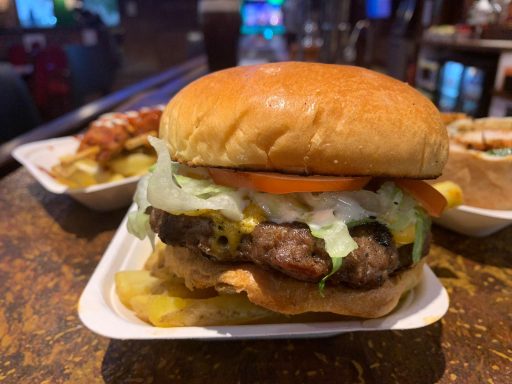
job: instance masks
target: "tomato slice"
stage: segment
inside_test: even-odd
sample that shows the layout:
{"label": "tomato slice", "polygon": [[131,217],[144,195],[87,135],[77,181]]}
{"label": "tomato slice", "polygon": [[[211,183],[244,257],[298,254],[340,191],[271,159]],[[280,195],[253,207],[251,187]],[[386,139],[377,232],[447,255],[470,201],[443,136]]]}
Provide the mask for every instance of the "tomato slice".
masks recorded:
{"label": "tomato slice", "polygon": [[335,177],[313,176],[300,176],[263,172],[242,172],[213,168],[209,168],[210,175],[216,184],[237,188],[245,188],[275,194],[284,194],[298,192],[319,192],[336,191],[357,190],[361,189],[370,181],[371,177]]}
{"label": "tomato slice", "polygon": [[420,204],[431,216],[438,217],[443,213],[447,205],[447,201],[442,194],[429,184],[422,180],[406,179],[394,179],[395,184],[413,196]]}
{"label": "tomato slice", "polygon": [[[267,193],[282,194],[301,192],[321,192],[338,191],[359,190],[365,187],[371,179],[371,177],[336,177],[314,176],[301,176],[264,172],[243,172],[214,168],[209,168],[208,170],[211,177],[216,184],[237,188],[245,188]],[[429,184],[421,180],[407,179],[394,179],[395,184],[413,196],[431,216],[439,217],[446,207],[447,202],[444,196]]]}

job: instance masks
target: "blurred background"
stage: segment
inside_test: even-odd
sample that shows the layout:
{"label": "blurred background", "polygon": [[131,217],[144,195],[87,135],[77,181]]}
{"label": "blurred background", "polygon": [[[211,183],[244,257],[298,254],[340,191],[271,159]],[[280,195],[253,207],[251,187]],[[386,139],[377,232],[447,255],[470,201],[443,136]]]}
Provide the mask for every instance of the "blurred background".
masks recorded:
{"label": "blurred background", "polygon": [[464,113],[473,116],[512,116],[512,0],[234,0],[0,0],[0,141],[6,141],[88,103],[156,75],[178,64],[202,55],[207,55],[209,70],[214,71],[230,66],[289,60],[312,61],[363,66],[385,73],[413,85],[427,96],[443,111]]}

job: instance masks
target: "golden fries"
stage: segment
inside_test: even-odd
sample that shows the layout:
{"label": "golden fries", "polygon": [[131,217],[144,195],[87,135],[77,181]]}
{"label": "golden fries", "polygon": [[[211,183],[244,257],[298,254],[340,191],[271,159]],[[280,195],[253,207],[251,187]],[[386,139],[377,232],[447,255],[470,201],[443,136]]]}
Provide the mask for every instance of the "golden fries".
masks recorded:
{"label": "golden fries", "polygon": [[163,110],[162,106],[143,108],[138,111],[120,112],[104,115],[92,122],[80,140],[80,145],[77,153],[64,156],[59,159],[60,163],[52,168],[50,172],[59,182],[73,188],[81,188],[96,184],[120,180],[126,177],[137,176],[146,173],[156,160],[156,154],[149,144],[147,136],[156,136],[161,115]]}
{"label": "golden fries", "polygon": [[147,172],[149,168],[154,164],[156,160],[156,156],[143,153],[134,153],[121,157],[115,159],[110,161],[109,166],[112,171],[126,177],[143,174]]}
{"label": "golden fries", "polygon": [[122,303],[127,307],[131,307],[130,302],[131,298],[139,295],[150,294],[154,294],[163,292],[163,288],[161,284],[161,280],[152,276],[150,272],[145,270],[139,270],[135,271],[126,271],[118,272],[115,277],[116,291]]}
{"label": "golden fries", "polygon": [[213,289],[196,290],[192,291],[187,288],[179,278],[171,275],[165,280],[152,276],[150,272],[145,270],[118,272],[115,277],[116,291],[122,303],[136,313],[139,318],[160,327],[243,324],[276,317],[274,313],[251,303],[243,294],[238,294],[218,296]]}
{"label": "golden fries", "polygon": [[139,147],[143,145],[147,145],[149,144],[148,140],[148,136],[157,136],[157,132],[155,131],[151,131],[145,134],[142,134],[127,140],[124,144],[124,148],[128,150],[132,150]]}
{"label": "golden fries", "polygon": [[263,320],[281,321],[284,317],[251,303],[244,294],[223,295],[219,296],[214,288],[190,290],[185,286],[183,279],[176,276],[165,267],[164,254],[165,245],[157,240],[154,251],[148,259],[145,265],[146,270],[118,272],[115,277],[116,291],[121,302],[127,307],[133,310],[139,318],[155,326],[162,327],[191,326],[220,325],[229,325],[259,322]]}
{"label": "golden fries", "polygon": [[464,200],[462,190],[459,185],[451,181],[445,181],[443,182],[434,183],[432,186],[442,194],[446,198],[447,202],[447,208],[452,208],[462,204]]}
{"label": "golden fries", "polygon": [[140,295],[132,298],[131,303],[133,309],[141,319],[146,319],[152,324],[159,327],[225,325],[243,324],[253,322],[268,318],[272,318],[274,313],[251,303],[244,295],[240,294],[232,295],[218,296],[205,299],[186,299],[164,295]]}
{"label": "golden fries", "polygon": [[59,159],[62,165],[68,165],[73,163],[79,160],[96,155],[100,150],[100,146],[94,146],[85,149],[76,153],[71,155],[67,155],[63,156]]}
{"label": "golden fries", "polygon": [[156,161],[156,155],[151,153],[139,152],[131,153],[121,156],[115,158],[105,165],[100,165],[94,158],[98,147],[90,147],[74,155],[65,156],[61,159],[61,163],[51,168],[51,174],[61,183],[67,185],[72,188],[80,188],[101,183],[109,182],[123,179],[128,177],[145,174],[148,170]]}

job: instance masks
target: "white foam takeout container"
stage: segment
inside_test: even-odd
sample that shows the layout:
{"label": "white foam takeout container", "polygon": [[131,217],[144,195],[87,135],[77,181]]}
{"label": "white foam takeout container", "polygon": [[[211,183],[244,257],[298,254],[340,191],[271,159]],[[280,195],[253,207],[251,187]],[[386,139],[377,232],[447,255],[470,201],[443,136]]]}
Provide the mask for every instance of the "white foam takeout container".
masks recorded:
{"label": "white foam takeout container", "polygon": [[435,223],[459,233],[470,236],[482,237],[487,236],[504,228],[512,223],[512,210],[497,210],[480,208],[464,205],[462,205],[445,211],[440,218],[434,219]]}
{"label": "white foam takeout container", "polygon": [[244,339],[267,338],[316,337],[328,336],[355,331],[388,330],[400,330],[417,328],[429,325],[440,319],[447,311],[449,303],[447,292],[428,266],[424,266],[422,281],[404,298],[393,312],[383,318],[324,322],[304,323],[244,325],[232,326],[188,327],[162,328],[154,327],[140,320],[120,302],[115,291],[114,278],[116,271],[142,269],[145,261],[151,252],[151,246],[148,240],[141,241],[127,232],[125,217],[82,294],[79,302],[78,313],[83,324],[96,334],[115,339]]}
{"label": "white foam takeout container", "polygon": [[84,188],[72,189],[65,185],[60,183],[51,176],[49,172],[52,167],[59,163],[59,158],[65,155],[74,154],[79,145],[79,139],[72,136],[33,142],[19,146],[12,152],[12,156],[25,167],[44,188],[53,193],[60,194],[67,194],[84,205],[94,210],[101,211],[106,211],[128,206],[131,202],[140,176],[129,177],[122,180],[94,185]]}

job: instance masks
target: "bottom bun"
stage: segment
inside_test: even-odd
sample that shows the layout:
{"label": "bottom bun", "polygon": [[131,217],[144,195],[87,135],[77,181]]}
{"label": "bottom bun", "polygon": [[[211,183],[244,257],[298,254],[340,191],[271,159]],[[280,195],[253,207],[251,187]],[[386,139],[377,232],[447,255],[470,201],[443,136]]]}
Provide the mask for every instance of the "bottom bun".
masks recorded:
{"label": "bottom bun", "polygon": [[401,271],[390,278],[380,287],[368,290],[354,289],[338,286],[326,286],[322,297],[317,284],[298,281],[275,271],[264,269],[254,264],[230,264],[214,262],[199,254],[194,253],[185,248],[167,246],[164,251],[165,259],[165,266],[169,268],[172,273],[184,279],[186,286],[190,289],[200,289],[213,287],[222,294],[246,293],[249,300],[255,304],[278,313],[292,315],[310,312],[327,312],[342,315],[369,318],[376,318],[386,315],[394,309],[403,294],[417,285],[421,279],[424,259],[411,268]]}

